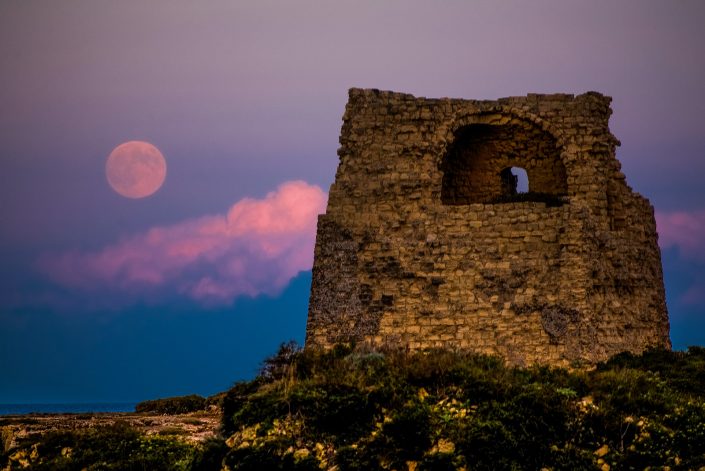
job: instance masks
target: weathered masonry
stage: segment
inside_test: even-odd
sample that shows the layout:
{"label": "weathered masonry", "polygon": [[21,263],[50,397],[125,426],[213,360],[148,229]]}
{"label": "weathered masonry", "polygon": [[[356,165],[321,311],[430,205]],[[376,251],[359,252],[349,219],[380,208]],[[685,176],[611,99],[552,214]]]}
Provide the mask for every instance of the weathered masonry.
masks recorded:
{"label": "weathered masonry", "polygon": [[[668,319],[653,209],[647,199],[630,190],[614,153],[618,142],[608,128],[611,98],[592,92],[577,96],[562,94],[504,98],[494,101],[419,98],[406,94],[351,88],[341,131],[338,172],[329,194],[327,213],[319,217],[306,345],[328,347],[339,342],[400,345],[413,350],[433,347],[456,348],[501,355],[514,364],[548,363],[555,364],[595,363],[621,351],[639,352],[650,346],[670,348]],[[517,188],[517,169],[525,170],[529,189]]]}

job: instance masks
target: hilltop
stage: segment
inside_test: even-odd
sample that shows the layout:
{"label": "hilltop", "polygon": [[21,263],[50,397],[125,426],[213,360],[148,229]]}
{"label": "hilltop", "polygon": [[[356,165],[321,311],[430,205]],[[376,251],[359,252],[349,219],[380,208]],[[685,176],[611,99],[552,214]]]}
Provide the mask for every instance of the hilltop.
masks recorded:
{"label": "hilltop", "polygon": [[180,439],[180,434],[148,436],[124,423],[92,429],[48,434],[14,446],[1,457],[0,466],[20,470],[22,463],[12,457],[21,456],[32,469],[122,469],[339,470],[452,470],[551,469],[555,470],[700,469],[705,465],[705,348],[691,347],[687,352],[649,351],[641,355],[621,354],[590,370],[536,366],[527,368],[507,367],[500,358],[443,350],[410,353],[402,350],[372,351],[341,346],[328,351],[300,350],[293,344],[283,344],[278,353],[266,360],[256,380],[235,384],[222,398],[222,421],[218,437],[196,443]]}

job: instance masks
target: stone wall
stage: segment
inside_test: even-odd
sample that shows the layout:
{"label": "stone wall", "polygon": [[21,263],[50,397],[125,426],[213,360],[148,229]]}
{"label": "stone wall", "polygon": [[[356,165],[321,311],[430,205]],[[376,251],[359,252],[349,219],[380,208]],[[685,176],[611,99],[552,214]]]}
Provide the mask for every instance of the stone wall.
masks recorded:
{"label": "stone wall", "polygon": [[[338,170],[329,194],[327,213],[319,217],[306,345],[328,347],[338,342],[400,345],[413,350],[432,347],[457,348],[501,355],[516,364],[546,363],[557,364],[593,363],[625,350],[639,352],[650,346],[670,347],[668,321],[653,209],[647,200],[628,187],[614,152],[619,143],[608,129],[611,98],[592,92],[581,95],[532,95],[489,101],[417,98],[407,94],[351,88],[341,131]],[[529,193],[515,194],[510,167],[525,168],[529,181]]]}

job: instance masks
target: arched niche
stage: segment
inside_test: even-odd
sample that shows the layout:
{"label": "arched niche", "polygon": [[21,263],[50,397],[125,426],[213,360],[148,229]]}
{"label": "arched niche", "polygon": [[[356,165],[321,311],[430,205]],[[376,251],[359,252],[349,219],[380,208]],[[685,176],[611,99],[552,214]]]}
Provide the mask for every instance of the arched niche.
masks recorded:
{"label": "arched niche", "polygon": [[443,176],[441,194],[442,204],[458,205],[496,202],[506,196],[508,180],[506,169],[517,167],[524,169],[530,182],[529,193],[559,197],[567,194],[567,181],[565,168],[560,158],[560,153],[554,137],[548,132],[529,122],[520,121],[507,124],[470,124],[457,129],[441,163]]}

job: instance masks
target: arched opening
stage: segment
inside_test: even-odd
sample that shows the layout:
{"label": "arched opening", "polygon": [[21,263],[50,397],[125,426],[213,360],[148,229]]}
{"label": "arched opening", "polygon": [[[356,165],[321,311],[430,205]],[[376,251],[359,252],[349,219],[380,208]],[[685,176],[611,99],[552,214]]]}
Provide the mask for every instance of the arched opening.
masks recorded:
{"label": "arched opening", "polygon": [[[567,181],[565,168],[560,158],[560,152],[552,135],[532,123],[521,121],[514,124],[499,125],[473,124],[459,128],[441,164],[443,175],[441,198],[443,204],[456,205],[518,201],[542,201],[546,198],[560,200],[559,196],[567,195]],[[534,199],[531,195],[539,195],[541,199]],[[529,187],[529,174],[532,178]]]}

